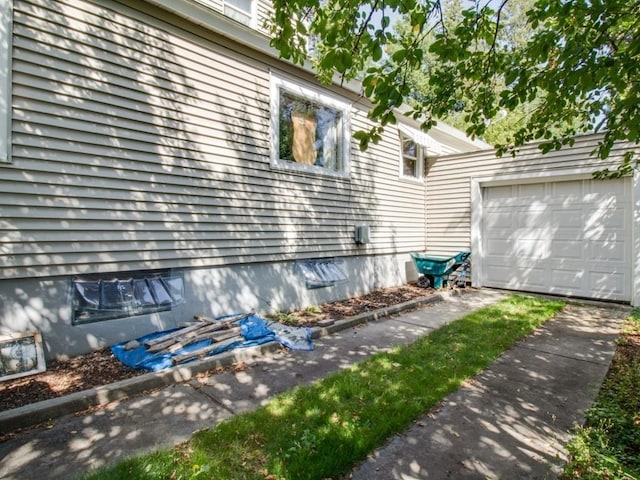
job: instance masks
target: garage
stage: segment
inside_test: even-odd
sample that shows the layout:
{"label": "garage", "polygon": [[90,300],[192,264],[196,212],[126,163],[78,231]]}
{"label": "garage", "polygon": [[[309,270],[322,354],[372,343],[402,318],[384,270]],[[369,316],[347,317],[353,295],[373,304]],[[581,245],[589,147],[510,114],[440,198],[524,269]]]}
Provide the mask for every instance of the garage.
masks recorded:
{"label": "garage", "polygon": [[612,172],[629,154],[640,159],[640,145],[618,142],[605,159],[595,158],[592,153],[602,139],[602,134],[576,136],[572,144],[542,154],[539,144],[529,144],[508,155],[499,156],[493,149],[473,153],[449,155],[427,160],[426,189],[426,252],[431,255],[449,256],[468,248],[472,253],[471,285],[625,302],[640,307],[640,168],[636,168],[631,176],[620,179],[593,180],[593,173],[608,169]]}
{"label": "garage", "polygon": [[485,286],[543,293],[619,301],[630,301],[632,296],[632,179],[621,179],[601,181],[584,178],[579,180],[549,181],[534,183],[492,184],[482,187],[479,243],[481,247],[481,283]]}

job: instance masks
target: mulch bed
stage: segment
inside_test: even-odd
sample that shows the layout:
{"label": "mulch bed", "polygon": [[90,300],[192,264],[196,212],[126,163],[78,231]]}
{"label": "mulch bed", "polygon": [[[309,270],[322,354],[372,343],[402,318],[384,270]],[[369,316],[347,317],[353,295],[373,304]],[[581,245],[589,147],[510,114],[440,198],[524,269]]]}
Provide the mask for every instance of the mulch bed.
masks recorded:
{"label": "mulch bed", "polygon": [[[0,411],[6,410],[92,388],[98,387],[146,373],[145,371],[131,369],[120,362],[114,357],[109,348],[105,348],[65,361],[54,361],[47,365],[47,371],[34,375],[0,382]],[[421,288],[414,284],[408,284],[398,287],[380,289],[360,297],[320,305],[321,312],[314,313],[309,310],[294,312],[300,325],[311,326],[321,319],[330,318],[338,320],[362,313],[395,305],[430,294],[434,290]]]}

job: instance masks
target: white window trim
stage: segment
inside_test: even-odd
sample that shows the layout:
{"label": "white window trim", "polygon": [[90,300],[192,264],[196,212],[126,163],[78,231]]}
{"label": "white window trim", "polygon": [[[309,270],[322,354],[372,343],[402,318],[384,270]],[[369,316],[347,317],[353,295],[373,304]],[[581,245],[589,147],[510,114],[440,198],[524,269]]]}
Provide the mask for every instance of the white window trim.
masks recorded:
{"label": "white window trim", "polygon": [[[400,150],[399,155],[399,178],[404,181],[408,181],[418,183],[424,183],[424,173],[425,151],[424,146],[414,140],[416,139],[409,135],[408,135],[399,129]],[[408,139],[413,141],[416,145],[417,152],[416,163],[416,169],[418,173],[418,176],[409,176],[404,174],[404,158],[405,158],[403,146],[403,139]]]}
{"label": "white window trim", "polygon": [[[257,28],[257,0],[251,0],[251,8],[249,13],[250,19],[248,26],[252,28]],[[225,8],[229,8],[242,14],[247,14],[247,12],[227,2],[227,0],[223,0],[223,14]],[[243,21],[239,23],[244,23]]]}
{"label": "white window trim", "polygon": [[[351,113],[351,105],[337,98],[320,91],[271,74],[270,91],[270,134],[271,168],[323,176],[349,178],[350,173]],[[330,107],[342,112],[342,171],[336,171],[317,166],[284,161],[279,158],[279,126],[280,92],[281,87],[293,94]]]}
{"label": "white window trim", "polygon": [[12,41],[12,34],[13,0],[6,0],[0,3],[0,162],[5,163],[11,162],[11,99]]}

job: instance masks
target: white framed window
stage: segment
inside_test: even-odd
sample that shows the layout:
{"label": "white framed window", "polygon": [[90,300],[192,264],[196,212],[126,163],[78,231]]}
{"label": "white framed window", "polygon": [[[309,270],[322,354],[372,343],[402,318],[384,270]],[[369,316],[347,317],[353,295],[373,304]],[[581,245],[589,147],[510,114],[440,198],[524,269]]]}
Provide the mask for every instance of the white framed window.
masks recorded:
{"label": "white framed window", "polygon": [[255,12],[255,0],[224,0],[223,11],[225,15],[239,22],[249,26],[254,26],[256,17]]}
{"label": "white framed window", "polygon": [[303,172],[345,177],[349,176],[350,134],[350,105],[334,97],[284,79],[272,75],[271,88],[271,161],[272,167],[296,170]]}
{"label": "white framed window", "polygon": [[441,151],[441,145],[427,134],[421,131],[403,124],[398,124],[398,130],[400,142],[399,163],[399,177],[405,180],[418,181],[422,182],[424,180],[425,158],[428,154],[439,155]]}
{"label": "white framed window", "polygon": [[10,162],[11,160],[11,92],[11,71],[12,39],[13,2],[10,0],[0,2],[0,162]]}
{"label": "white framed window", "polygon": [[401,152],[400,177],[405,179],[422,180],[423,176],[424,154],[423,147],[412,138],[402,132],[400,134]]}

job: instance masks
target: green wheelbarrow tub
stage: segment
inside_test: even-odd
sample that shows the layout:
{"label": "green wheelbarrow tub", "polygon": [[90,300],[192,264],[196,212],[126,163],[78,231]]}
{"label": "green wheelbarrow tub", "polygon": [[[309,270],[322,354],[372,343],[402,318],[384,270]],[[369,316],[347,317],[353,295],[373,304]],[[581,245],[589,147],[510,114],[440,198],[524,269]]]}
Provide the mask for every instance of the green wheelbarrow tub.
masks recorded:
{"label": "green wheelbarrow tub", "polygon": [[429,255],[422,253],[410,253],[419,274],[433,277],[433,284],[434,288],[442,288],[444,281],[443,277],[449,275],[453,270],[466,261],[470,255],[471,251],[462,251],[450,257]]}
{"label": "green wheelbarrow tub", "polygon": [[419,273],[429,275],[443,275],[455,265],[456,261],[456,257],[450,257],[434,256],[418,253],[411,253],[414,262]]}

